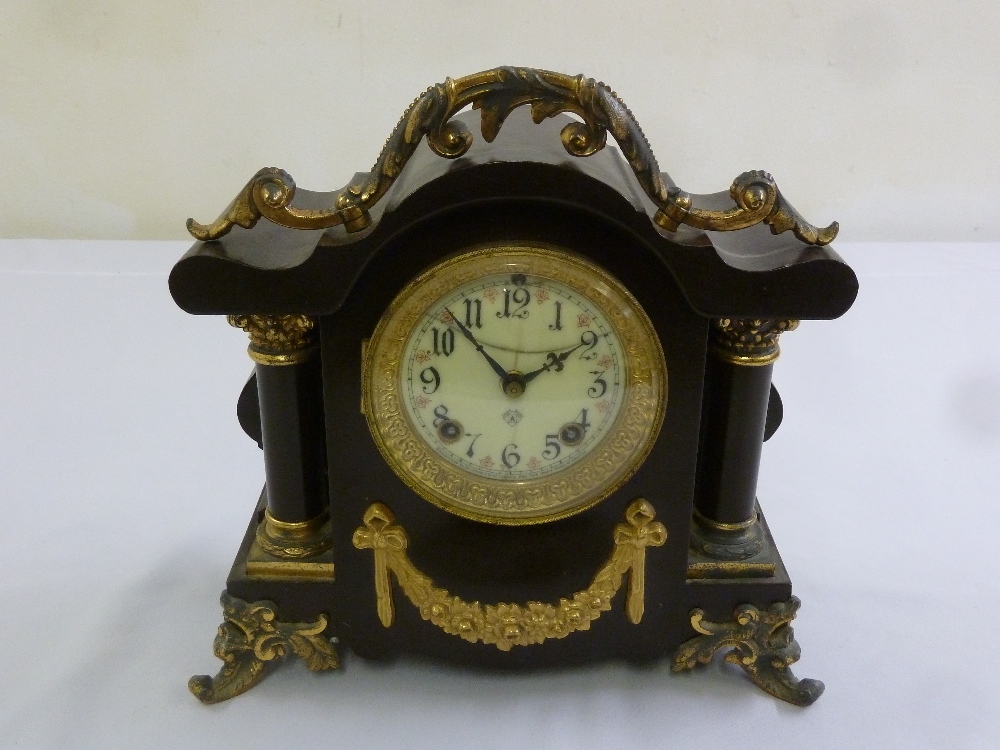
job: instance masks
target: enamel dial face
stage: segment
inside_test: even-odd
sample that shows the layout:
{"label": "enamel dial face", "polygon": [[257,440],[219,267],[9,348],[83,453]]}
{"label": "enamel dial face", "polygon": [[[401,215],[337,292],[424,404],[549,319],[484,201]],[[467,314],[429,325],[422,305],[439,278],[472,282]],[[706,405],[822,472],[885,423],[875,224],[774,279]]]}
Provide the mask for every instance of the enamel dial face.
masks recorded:
{"label": "enamel dial face", "polygon": [[551,248],[511,246],[480,249],[443,262],[414,281],[396,298],[368,345],[365,366],[365,412],[382,455],[407,484],[428,500],[467,518],[502,523],[529,523],[553,520],[584,509],[608,495],[635,471],[658,432],[666,396],[666,370],[654,330],[636,301],[606,272],[576,256]]}
{"label": "enamel dial face", "polygon": [[621,411],[623,374],[621,342],[601,311],[565,283],[542,277],[505,273],[474,280],[457,288],[428,310],[406,345],[402,373],[403,407],[420,434],[441,456],[464,471],[487,478],[509,481],[532,479],[557,473],[587,455],[602,439]]}

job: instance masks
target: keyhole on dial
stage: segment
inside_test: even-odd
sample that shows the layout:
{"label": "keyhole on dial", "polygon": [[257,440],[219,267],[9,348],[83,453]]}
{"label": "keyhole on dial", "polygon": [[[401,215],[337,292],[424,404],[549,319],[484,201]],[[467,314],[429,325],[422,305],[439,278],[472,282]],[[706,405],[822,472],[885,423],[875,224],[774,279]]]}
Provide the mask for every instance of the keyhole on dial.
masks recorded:
{"label": "keyhole on dial", "polygon": [[439,437],[443,443],[449,444],[457,442],[464,434],[464,428],[457,420],[445,419],[439,425],[437,429]]}
{"label": "keyhole on dial", "polygon": [[580,443],[584,439],[585,431],[583,425],[574,422],[564,425],[559,432],[559,438],[566,446],[574,446]]}

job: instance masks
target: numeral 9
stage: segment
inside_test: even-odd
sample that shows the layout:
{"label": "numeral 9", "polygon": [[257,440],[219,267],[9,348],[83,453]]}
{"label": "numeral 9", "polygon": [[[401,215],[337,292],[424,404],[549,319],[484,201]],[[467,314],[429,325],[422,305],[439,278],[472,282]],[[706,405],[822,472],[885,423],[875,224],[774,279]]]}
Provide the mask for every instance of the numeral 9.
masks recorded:
{"label": "numeral 9", "polygon": [[[440,376],[435,367],[431,366],[421,371],[419,378],[424,385],[422,389],[425,394],[429,395],[435,393],[441,385]],[[433,387],[429,388],[432,383]]]}

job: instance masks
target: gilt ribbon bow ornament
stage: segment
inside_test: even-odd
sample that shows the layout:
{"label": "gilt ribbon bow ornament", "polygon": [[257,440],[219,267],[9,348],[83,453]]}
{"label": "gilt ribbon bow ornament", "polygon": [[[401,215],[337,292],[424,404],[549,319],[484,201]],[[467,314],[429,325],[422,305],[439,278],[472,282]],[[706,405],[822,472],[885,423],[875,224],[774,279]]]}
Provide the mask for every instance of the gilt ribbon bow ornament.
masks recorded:
{"label": "gilt ribbon bow ornament", "polygon": [[631,504],[626,511],[627,524],[618,524],[615,529],[615,548],[631,549],[629,584],[626,601],[626,610],[631,622],[635,624],[640,622],[644,609],[645,550],[647,546],[661,546],[666,543],[667,533],[664,524],[654,521],[654,512],[651,505],[645,500]]}
{"label": "gilt ribbon bow ornament", "polygon": [[400,553],[405,557],[407,538],[404,530],[394,523],[394,517],[391,511],[382,503],[375,503],[368,508],[363,518],[365,526],[357,529],[353,536],[353,545],[359,549],[372,549],[374,553],[375,567],[375,586],[379,619],[386,628],[392,625],[394,618],[394,607],[389,576],[389,566],[388,557],[390,553]]}

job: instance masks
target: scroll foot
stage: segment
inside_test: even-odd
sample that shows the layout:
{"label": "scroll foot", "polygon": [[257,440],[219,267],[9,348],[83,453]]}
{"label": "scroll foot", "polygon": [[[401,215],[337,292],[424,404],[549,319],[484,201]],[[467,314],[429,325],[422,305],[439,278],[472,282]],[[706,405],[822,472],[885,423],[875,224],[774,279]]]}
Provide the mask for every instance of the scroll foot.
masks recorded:
{"label": "scroll foot", "polygon": [[338,668],[339,658],[329,639],[323,634],[327,626],[327,617],[321,614],[314,623],[284,623],[276,620],[275,605],[270,601],[246,602],[224,593],[221,598],[224,612],[224,620],[214,641],[214,654],[225,662],[216,677],[202,675],[191,677],[187,686],[198,699],[207,704],[217,703],[244,693],[256,685],[264,676],[268,663],[282,659],[290,650],[305,661],[308,668],[313,671]]}
{"label": "scroll foot", "polygon": [[691,625],[700,634],[680,646],[674,656],[672,671],[680,671],[693,668],[697,663],[708,663],[718,651],[728,648],[732,649],[725,657],[726,661],[740,666],[757,686],[777,698],[799,706],[807,706],[818,700],[824,689],[824,684],[817,680],[796,678],[789,667],[800,658],[800,648],[794,637],[790,623],[800,605],[799,598],[792,596],[789,601],[776,603],[763,611],[752,605],[740,605],[734,612],[732,622],[715,623],[704,621],[702,610],[696,609],[691,612]]}

